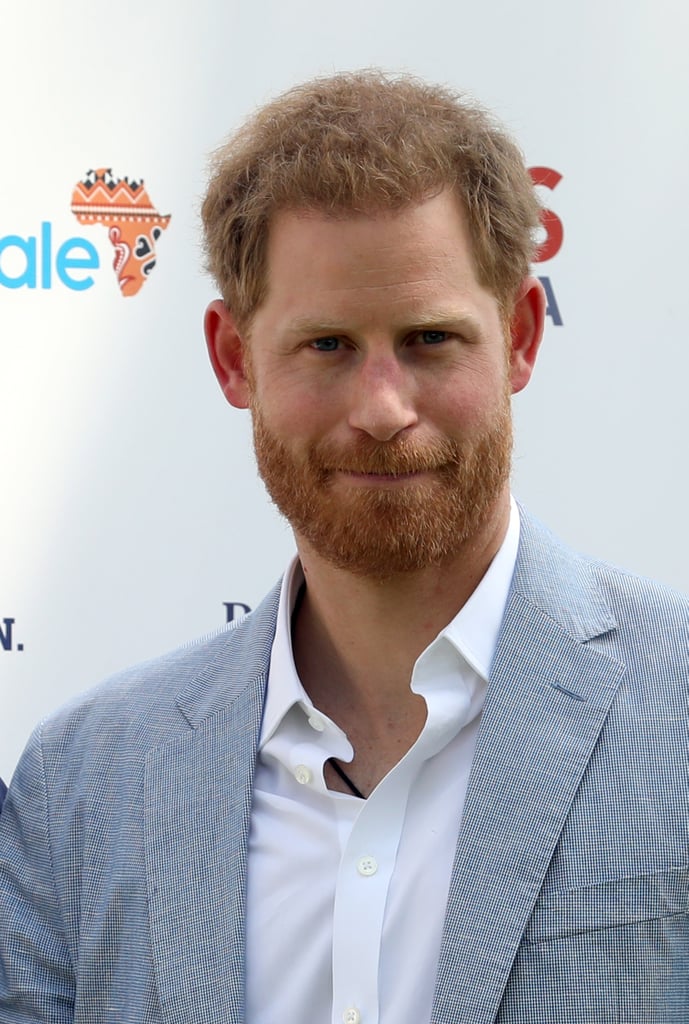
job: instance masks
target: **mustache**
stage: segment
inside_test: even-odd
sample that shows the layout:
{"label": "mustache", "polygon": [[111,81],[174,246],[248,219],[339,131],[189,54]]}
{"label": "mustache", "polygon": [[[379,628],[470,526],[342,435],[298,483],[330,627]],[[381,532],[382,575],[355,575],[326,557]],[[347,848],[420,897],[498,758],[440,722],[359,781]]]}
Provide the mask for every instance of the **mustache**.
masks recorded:
{"label": "mustache", "polygon": [[416,441],[395,440],[387,442],[377,442],[362,436],[356,443],[344,448],[329,442],[322,442],[310,450],[308,458],[310,468],[325,480],[338,472],[398,476],[421,472],[436,471],[458,466],[463,460],[462,446],[456,442],[445,439],[423,444]]}

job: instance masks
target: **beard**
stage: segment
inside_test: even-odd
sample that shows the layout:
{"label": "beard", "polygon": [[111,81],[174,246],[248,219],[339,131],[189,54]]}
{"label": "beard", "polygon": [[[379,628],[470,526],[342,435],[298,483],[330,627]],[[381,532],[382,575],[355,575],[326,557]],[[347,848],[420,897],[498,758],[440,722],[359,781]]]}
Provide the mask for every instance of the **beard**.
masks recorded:
{"label": "beard", "polygon": [[[450,562],[478,535],[490,520],[510,474],[512,439],[510,396],[507,391],[491,420],[480,435],[460,440],[445,438],[429,444],[402,438],[380,443],[364,435],[346,449],[326,441],[315,443],[298,454],[270,430],[255,396],[252,405],[254,444],[259,472],[275,505],[290,523],[296,534],[304,538],[318,555],[336,567],[359,576],[382,580]],[[334,487],[335,479],[341,472],[402,475],[423,472],[425,477],[393,486],[354,486],[344,494],[341,483]]]}

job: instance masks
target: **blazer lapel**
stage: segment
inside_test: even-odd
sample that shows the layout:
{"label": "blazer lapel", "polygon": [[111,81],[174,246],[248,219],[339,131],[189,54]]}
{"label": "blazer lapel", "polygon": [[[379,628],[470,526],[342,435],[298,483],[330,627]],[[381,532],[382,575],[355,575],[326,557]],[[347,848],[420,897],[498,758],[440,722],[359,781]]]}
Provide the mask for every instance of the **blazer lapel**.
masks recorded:
{"label": "blazer lapel", "polygon": [[612,617],[591,579],[586,563],[560,548],[528,518],[523,523],[519,558],[493,666],[467,793],[450,888],[432,1019],[433,1024],[488,1024],[494,1020],[522,935],[539,893],[562,828],[625,667],[585,642],[614,628]]}
{"label": "blazer lapel", "polygon": [[243,1019],[244,987],[244,920],[247,852],[253,776],[277,601],[276,592],[246,623],[230,633],[220,656],[200,673],[180,696],[177,703],[192,728],[150,752],[146,764],[145,818],[146,866],[152,950],[163,1018],[171,1024],[239,1024]]}
{"label": "blazer lapel", "polygon": [[243,992],[245,878],[253,770],[260,717],[259,679],[244,698],[200,728],[153,752],[148,761],[146,786],[147,874],[151,937],[163,1018],[175,1024],[238,1024],[242,1020]]}

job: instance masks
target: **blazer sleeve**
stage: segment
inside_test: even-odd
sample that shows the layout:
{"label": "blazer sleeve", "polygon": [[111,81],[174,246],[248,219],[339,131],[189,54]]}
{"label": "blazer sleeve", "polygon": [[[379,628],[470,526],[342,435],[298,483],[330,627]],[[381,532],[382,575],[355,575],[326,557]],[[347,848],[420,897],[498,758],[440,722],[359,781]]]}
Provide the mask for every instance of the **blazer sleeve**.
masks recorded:
{"label": "blazer sleeve", "polygon": [[2,805],[3,805],[7,790],[7,788],[3,780],[0,777],[0,812],[2,809]]}
{"label": "blazer sleeve", "polygon": [[74,973],[56,887],[50,852],[49,805],[39,729],[32,738],[15,772],[0,818],[0,1020],[6,1024],[71,1024],[74,1017]]}

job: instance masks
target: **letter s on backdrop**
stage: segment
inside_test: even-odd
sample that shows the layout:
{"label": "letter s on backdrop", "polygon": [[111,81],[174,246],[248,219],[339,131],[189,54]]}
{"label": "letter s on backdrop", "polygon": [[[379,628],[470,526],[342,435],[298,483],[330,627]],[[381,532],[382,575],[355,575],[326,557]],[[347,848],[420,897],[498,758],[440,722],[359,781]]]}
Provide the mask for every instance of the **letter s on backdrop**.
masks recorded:
{"label": "letter s on backdrop", "polygon": [[[541,263],[553,258],[558,252],[562,246],[564,231],[562,223],[559,217],[549,209],[543,209],[541,219],[546,235],[545,239],[538,248],[535,258],[536,262]],[[544,186],[550,189],[554,189],[562,179],[562,175],[550,167],[530,167],[529,172],[535,186]]]}

